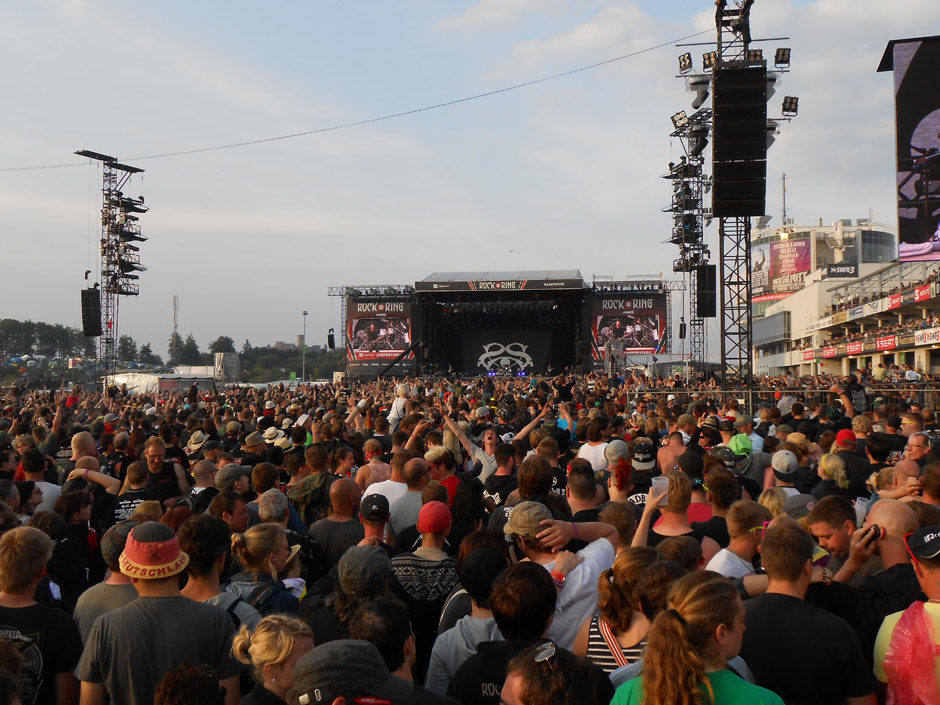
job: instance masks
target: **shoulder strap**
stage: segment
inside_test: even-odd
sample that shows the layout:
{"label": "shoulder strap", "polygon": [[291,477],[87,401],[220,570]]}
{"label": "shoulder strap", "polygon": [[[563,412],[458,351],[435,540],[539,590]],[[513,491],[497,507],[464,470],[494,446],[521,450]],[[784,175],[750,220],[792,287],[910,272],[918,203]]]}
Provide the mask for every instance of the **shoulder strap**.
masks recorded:
{"label": "shoulder strap", "polygon": [[628,665],[628,662],[624,655],[620,646],[603,616],[598,616],[597,620],[599,631],[616,661],[619,667]]}

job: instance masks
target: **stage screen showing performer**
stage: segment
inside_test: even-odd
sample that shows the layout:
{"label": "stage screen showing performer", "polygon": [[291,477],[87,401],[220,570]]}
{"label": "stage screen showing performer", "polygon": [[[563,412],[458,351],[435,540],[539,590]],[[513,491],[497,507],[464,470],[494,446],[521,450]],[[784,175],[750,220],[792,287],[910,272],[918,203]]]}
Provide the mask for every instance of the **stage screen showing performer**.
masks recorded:
{"label": "stage screen showing performer", "polygon": [[[364,363],[370,372],[375,365],[382,366],[395,359],[412,345],[411,310],[411,301],[401,301],[357,298],[349,297],[347,304],[347,312],[346,351],[349,364]],[[410,361],[414,359],[413,351],[405,358]]]}
{"label": "stage screen showing performer", "polygon": [[666,294],[661,292],[631,292],[615,295],[606,295],[595,298],[591,323],[592,337],[592,352],[594,359],[601,360],[605,358],[605,346],[609,341],[622,343],[625,354],[652,354],[664,352],[667,340],[666,331]]}

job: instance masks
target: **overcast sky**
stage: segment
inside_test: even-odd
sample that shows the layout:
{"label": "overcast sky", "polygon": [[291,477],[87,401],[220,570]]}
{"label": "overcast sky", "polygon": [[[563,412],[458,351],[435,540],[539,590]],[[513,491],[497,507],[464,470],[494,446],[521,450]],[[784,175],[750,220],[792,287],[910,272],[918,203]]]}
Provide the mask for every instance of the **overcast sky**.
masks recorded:
{"label": "overcast sky", "polygon": [[[79,293],[85,268],[96,269],[101,174],[72,152],[81,148],[107,153],[147,170],[128,191],[143,194],[151,211],[143,219],[141,296],[121,300],[120,330],[165,356],[172,320],[172,296],[179,295],[181,334],[192,332],[203,349],[220,334],[257,345],[296,340],[306,308],[308,343],[324,343],[328,326],[341,328],[339,301],[326,296],[328,285],[412,284],[434,271],[578,268],[584,277],[664,273],[669,279],[676,248],[661,244],[669,235],[671,186],[660,177],[682,149],[669,138],[671,114],[690,107],[690,95],[676,77],[679,49],[672,45],[595,69],[469,102],[376,123],[247,147],[157,159],[142,157],[327,128],[459,99],[589,65],[710,29],[694,41],[713,40],[714,4],[705,0],[647,3],[559,0],[206,3],[39,0],[0,8],[1,168],[76,163],[72,168],[0,172],[0,227],[6,263],[0,282],[0,316],[81,326]],[[768,213],[780,223],[780,173],[788,173],[788,210],[799,224],[869,216],[895,226],[893,77],[874,71],[889,39],[940,33],[940,4],[935,0],[756,0],[751,25],[754,38],[790,36],[790,40],[760,44],[768,55],[778,45],[792,46],[792,66],[771,102],[770,115],[779,115],[783,95],[800,96],[800,115],[783,129],[768,157]],[[697,68],[705,47],[693,47]]]}

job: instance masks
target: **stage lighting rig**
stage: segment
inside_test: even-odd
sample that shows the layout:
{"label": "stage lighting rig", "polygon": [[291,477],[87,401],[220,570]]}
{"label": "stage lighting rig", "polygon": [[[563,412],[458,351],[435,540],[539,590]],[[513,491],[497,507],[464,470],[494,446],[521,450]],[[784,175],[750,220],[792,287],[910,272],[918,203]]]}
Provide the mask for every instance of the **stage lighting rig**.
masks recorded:
{"label": "stage lighting rig", "polygon": [[692,70],[693,66],[692,58],[690,53],[687,52],[679,56],[678,60],[679,64],[679,69],[682,74],[686,74]]}
{"label": "stage lighting rig", "polygon": [[714,69],[717,62],[717,52],[712,51],[703,54],[703,67],[706,71]]}
{"label": "stage lighting rig", "polygon": [[778,48],[775,53],[774,62],[775,67],[782,68],[788,68],[790,64],[791,48]]}
{"label": "stage lighting rig", "polygon": [[746,53],[746,58],[749,63],[755,63],[763,61],[763,53],[761,49],[749,49]]}
{"label": "stage lighting rig", "polygon": [[797,116],[798,112],[798,97],[792,96],[787,96],[783,100],[782,109],[783,117],[790,118]]}
{"label": "stage lighting rig", "polygon": [[674,114],[671,118],[674,129],[679,129],[683,127],[688,124],[689,120],[687,115],[684,110]]}
{"label": "stage lighting rig", "polygon": [[709,96],[711,77],[703,74],[686,77],[686,82],[687,90],[696,94],[691,103],[693,109],[698,110],[705,102]]}

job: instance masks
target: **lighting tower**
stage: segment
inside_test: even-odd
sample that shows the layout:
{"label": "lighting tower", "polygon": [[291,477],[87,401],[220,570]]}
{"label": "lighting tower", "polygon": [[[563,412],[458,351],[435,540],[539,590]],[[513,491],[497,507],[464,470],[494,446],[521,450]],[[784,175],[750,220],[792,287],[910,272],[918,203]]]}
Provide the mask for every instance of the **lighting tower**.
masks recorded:
{"label": "lighting tower", "polygon": [[147,269],[140,263],[138,243],[148,241],[141,233],[138,216],[148,211],[142,195],[136,198],[125,196],[123,191],[134,174],[143,173],[143,169],[120,163],[116,158],[87,150],[80,150],[74,154],[101,162],[103,175],[101,221],[100,256],[101,325],[102,334],[99,339],[98,359],[103,371],[105,390],[117,369],[117,356],[119,296],[139,296],[138,273]]}
{"label": "lighting tower", "polygon": [[[707,137],[710,127],[711,110],[703,107],[690,117],[683,111],[672,116],[674,130],[671,136],[679,139],[684,152],[678,163],[670,163],[668,173],[662,177],[673,182],[673,194],[670,206],[662,210],[673,213],[673,228],[669,242],[680,247],[679,256],[673,263],[673,271],[696,275],[702,267],[707,266],[710,254],[704,239],[705,228],[711,221],[711,210],[704,207],[704,196],[710,188],[710,180],[704,173],[704,151],[709,142]],[[705,361],[706,347],[705,320],[699,309],[699,288],[694,278],[690,287],[690,313],[688,331],[690,346],[690,367],[697,372]]]}

